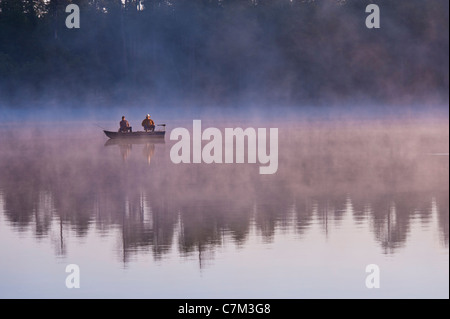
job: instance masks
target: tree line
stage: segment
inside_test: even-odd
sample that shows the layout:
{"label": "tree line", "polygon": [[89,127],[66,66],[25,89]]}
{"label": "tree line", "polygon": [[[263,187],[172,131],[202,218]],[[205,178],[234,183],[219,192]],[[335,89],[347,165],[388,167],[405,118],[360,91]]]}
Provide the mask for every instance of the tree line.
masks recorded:
{"label": "tree line", "polygon": [[[0,102],[9,105],[23,105],[67,101],[96,104],[158,102],[192,102],[216,105],[239,102],[258,102],[298,105],[306,103],[343,103],[354,100],[408,104],[427,101],[448,101],[448,1],[438,0],[431,2],[419,0],[397,1],[383,0],[377,1],[381,11],[381,28],[376,30],[365,28],[365,7],[374,1],[363,0],[111,0],[0,0]],[[65,8],[70,2],[80,6],[81,29],[67,29]]]}

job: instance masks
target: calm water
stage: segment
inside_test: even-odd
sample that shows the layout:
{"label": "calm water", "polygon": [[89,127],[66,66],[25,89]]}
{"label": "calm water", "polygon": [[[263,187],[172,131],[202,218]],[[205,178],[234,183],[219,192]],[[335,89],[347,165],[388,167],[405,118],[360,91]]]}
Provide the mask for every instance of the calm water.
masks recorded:
{"label": "calm water", "polygon": [[[172,144],[167,133],[164,143],[110,144],[99,128],[92,125],[77,129],[71,126],[64,130],[33,128],[14,133],[2,132],[0,142],[0,297],[113,298],[382,298],[449,297],[449,127],[447,121],[419,121],[332,123],[273,123],[270,127],[279,127],[279,169],[275,175],[259,175],[258,164],[172,164],[169,154]],[[76,263],[80,268],[80,289],[67,289],[65,266]],[[380,289],[368,289],[365,285],[367,264],[377,264],[380,269]],[[213,121],[203,121],[203,127],[220,126]],[[257,123],[238,123],[243,127],[259,127]],[[175,123],[190,129],[192,122]]]}

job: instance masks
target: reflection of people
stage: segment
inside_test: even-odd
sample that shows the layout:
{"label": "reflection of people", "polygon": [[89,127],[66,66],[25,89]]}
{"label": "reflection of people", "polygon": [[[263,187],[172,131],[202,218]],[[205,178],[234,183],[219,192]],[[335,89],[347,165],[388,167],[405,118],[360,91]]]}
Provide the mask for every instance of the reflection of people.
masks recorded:
{"label": "reflection of people", "polygon": [[151,143],[147,143],[144,145],[143,152],[144,155],[147,159],[148,164],[150,164],[152,156],[154,155],[155,148],[155,144]]}
{"label": "reflection of people", "polygon": [[153,120],[151,119],[149,114],[148,113],[146,117],[142,122],[142,126],[143,126],[145,131],[147,132],[149,131],[153,132],[155,128],[155,124]]}
{"label": "reflection of people", "polygon": [[125,116],[122,116],[122,119],[119,124],[120,124],[119,132],[123,132],[124,133],[130,131],[128,132],[132,132],[132,128],[129,123],[125,118]]}
{"label": "reflection of people", "polygon": [[118,145],[122,156],[122,159],[125,161],[129,155],[132,149],[132,144],[120,144]]}

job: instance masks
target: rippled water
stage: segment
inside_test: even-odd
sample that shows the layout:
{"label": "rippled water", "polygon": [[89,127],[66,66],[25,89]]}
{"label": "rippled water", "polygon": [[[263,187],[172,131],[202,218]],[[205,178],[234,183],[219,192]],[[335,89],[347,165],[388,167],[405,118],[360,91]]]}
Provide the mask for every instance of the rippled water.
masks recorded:
{"label": "rippled water", "polygon": [[[165,141],[157,143],[110,143],[99,128],[33,128],[18,132],[4,131],[0,140],[0,257],[0,297],[64,297],[211,298],[380,298],[429,297],[448,298],[449,284],[448,242],[449,200],[448,121],[360,121],[343,123],[272,123],[270,127],[279,127],[279,168],[275,175],[260,175],[256,164],[172,164],[169,153],[173,143],[167,134]],[[80,289],[67,289],[65,266],[76,263],[80,268]],[[369,263],[380,267],[380,289],[368,289],[365,284]],[[239,123],[243,127],[258,127],[257,123]],[[222,126],[213,121],[205,121],[205,126]],[[176,124],[190,129],[192,122]]]}

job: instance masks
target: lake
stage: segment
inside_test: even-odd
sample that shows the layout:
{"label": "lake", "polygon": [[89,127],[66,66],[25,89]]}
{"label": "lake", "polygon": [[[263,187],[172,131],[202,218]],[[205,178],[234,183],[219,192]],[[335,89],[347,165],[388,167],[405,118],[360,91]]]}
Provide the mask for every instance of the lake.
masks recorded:
{"label": "lake", "polygon": [[[94,123],[54,125],[27,127],[19,131],[3,128],[0,141],[0,298],[364,298],[449,298],[449,119],[398,120],[310,121],[279,120],[267,126],[255,121],[225,124],[215,119],[202,120],[203,127],[278,127],[279,156],[277,173],[269,175],[259,175],[259,164],[173,164],[169,154],[175,142],[169,139],[170,131],[176,127],[193,128],[192,118],[187,121],[167,122],[167,135],[162,141],[115,143],[108,140]],[[66,267],[69,263],[79,265],[80,289],[66,288]],[[378,265],[380,288],[366,287],[366,267],[372,264]]]}

